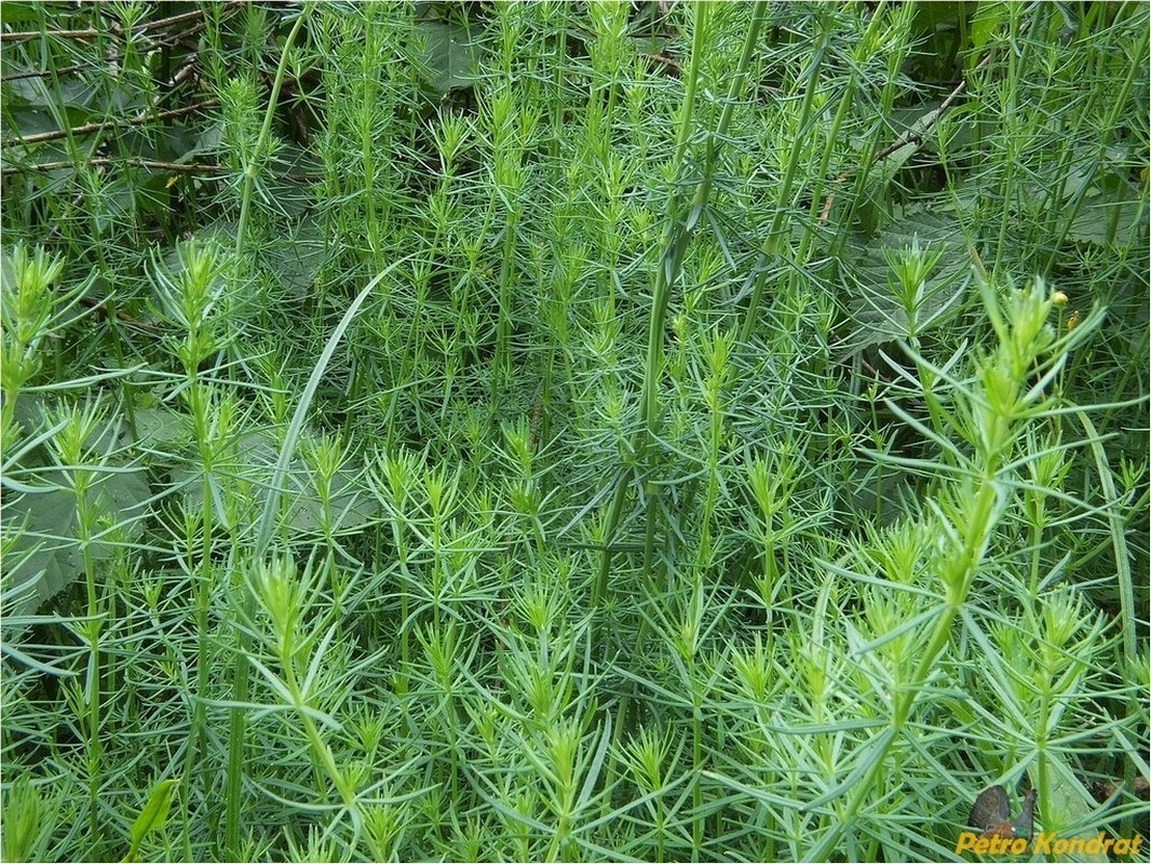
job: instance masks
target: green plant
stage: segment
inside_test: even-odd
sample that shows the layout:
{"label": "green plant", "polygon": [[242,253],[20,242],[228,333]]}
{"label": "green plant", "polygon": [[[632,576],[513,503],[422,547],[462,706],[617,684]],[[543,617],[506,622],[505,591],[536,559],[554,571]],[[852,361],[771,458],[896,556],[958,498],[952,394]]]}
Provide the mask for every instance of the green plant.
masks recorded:
{"label": "green plant", "polygon": [[1147,7],[1134,4],[539,4],[87,5],[4,4],[0,117],[5,189],[0,430],[4,856],[16,860],[616,860],[953,860],[971,801],[988,785],[1034,787],[1037,830],[1145,835],[1147,606],[1147,354]]}

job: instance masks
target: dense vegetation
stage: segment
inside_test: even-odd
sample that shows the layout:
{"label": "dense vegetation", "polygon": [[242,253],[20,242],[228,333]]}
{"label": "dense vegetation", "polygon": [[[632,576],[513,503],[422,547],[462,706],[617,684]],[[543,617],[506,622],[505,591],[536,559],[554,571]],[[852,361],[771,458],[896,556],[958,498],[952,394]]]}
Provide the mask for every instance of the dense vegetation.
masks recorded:
{"label": "dense vegetation", "polygon": [[3,855],[9,860],[862,860],[951,859],[978,791],[1002,782],[1014,803],[1036,789],[1035,826],[1064,835],[1145,833],[1148,762],[1148,5],[1100,3],[781,4],[599,3],[3,3],[2,13],[3,329]]}

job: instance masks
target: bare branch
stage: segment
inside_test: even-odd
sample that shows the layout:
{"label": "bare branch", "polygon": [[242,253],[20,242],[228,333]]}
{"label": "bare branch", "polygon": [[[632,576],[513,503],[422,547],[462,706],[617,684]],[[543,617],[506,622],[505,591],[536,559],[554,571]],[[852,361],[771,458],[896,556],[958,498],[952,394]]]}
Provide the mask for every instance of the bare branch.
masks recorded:
{"label": "bare branch", "polygon": [[27,146],[61,139],[70,136],[84,135],[107,129],[136,126],[151,122],[160,121],[186,115],[218,104],[218,99],[210,98],[189,106],[158,113],[143,112],[132,118],[125,120],[114,120],[97,123],[86,124],[66,130],[57,130],[16,138],[11,138],[0,141],[0,147],[7,147],[21,145]]}

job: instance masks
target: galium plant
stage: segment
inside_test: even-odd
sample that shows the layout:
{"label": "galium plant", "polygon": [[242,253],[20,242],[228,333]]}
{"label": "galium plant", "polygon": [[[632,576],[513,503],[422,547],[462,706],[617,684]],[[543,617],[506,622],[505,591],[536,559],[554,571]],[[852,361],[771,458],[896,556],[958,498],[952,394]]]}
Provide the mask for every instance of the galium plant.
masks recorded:
{"label": "galium plant", "polygon": [[0,145],[4,154],[2,646],[4,856],[13,860],[498,860],[949,860],[977,792],[998,782],[1037,790],[1036,827],[1068,834],[1147,832],[1138,783],[1147,776],[1146,510],[1147,240],[1146,6],[975,4],[535,4],[241,6],[15,7],[4,23]]}

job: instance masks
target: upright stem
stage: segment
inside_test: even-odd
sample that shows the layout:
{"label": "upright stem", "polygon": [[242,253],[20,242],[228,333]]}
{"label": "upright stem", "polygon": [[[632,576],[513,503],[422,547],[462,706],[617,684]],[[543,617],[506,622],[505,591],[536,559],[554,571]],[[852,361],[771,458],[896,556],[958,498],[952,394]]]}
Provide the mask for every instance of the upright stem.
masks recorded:
{"label": "upright stem", "polygon": [[[732,78],[728,94],[715,133],[709,136],[702,175],[685,217],[681,219],[683,194],[677,188],[673,191],[661,240],[649,322],[647,355],[640,413],[641,424],[634,437],[632,451],[637,462],[642,462],[649,443],[659,434],[659,384],[662,379],[665,320],[672,287],[679,278],[685,253],[706,206],[720,142],[725,135],[745,80],[767,10],[766,4],[756,2],[736,73]],[[702,1],[696,7],[692,52],[673,166],[673,177],[679,178],[693,123],[695,100],[699,84],[701,59],[705,46],[711,5]],[[611,548],[625,502],[631,472],[624,466],[617,476],[615,493],[605,528],[600,572],[593,588],[593,602],[597,604],[606,594],[611,562]],[[648,507],[648,521],[659,509]],[[646,530],[649,537],[654,529],[649,523]]]}
{"label": "upright stem", "polygon": [[[663,331],[671,285],[678,275],[679,263],[675,258],[676,246],[681,254],[686,247],[686,237],[676,244],[679,228],[678,219],[682,192],[675,188],[669,199],[669,211],[660,242],[660,253],[656,270],[648,332],[647,360],[641,405],[641,426],[634,439],[633,453],[637,459],[641,458],[649,437],[655,434],[658,403],[658,385],[662,363]],[[673,164],[672,176],[678,180],[691,131],[707,21],[710,7],[705,1],[696,4],[692,52]],[[627,488],[631,473],[625,465],[617,475],[615,491],[603,538],[604,546],[598,578],[593,586],[592,601],[597,608],[606,595],[612,555],[611,548],[626,500]]]}
{"label": "upright stem", "polygon": [[[802,148],[802,134],[798,134],[789,153],[789,158],[771,224],[764,241],[762,258],[765,265],[777,256],[781,247],[791,194]],[[797,132],[802,133],[809,122],[814,96],[819,84],[819,72],[830,35],[826,33],[815,49],[807,73],[807,87],[800,115]],[[741,342],[748,341],[758,316],[766,283],[767,266],[763,266],[757,275],[751,299],[745,314],[739,337]]]}
{"label": "upright stem", "polygon": [[[246,730],[246,712],[244,708],[232,708],[229,729],[229,747],[226,791],[225,848],[227,857],[240,857],[240,813],[243,790],[244,739]],[[284,44],[255,152],[261,154],[269,136],[286,67],[288,53],[312,7],[306,4],[295,22]],[[258,165],[253,163],[245,166],[241,198],[241,211],[236,240],[236,262],[238,267],[243,254],[253,188]],[[233,673],[233,699],[237,705],[247,702],[249,673],[248,638],[241,630]],[[251,599],[244,600],[250,613]],[[269,499],[276,497],[270,492]]]}
{"label": "upright stem", "polygon": [[[272,86],[267,107],[257,143],[253,151],[258,158],[262,153],[269,136],[277,105],[286,67],[288,53],[312,7],[306,3],[297,18],[285,42]],[[255,178],[260,166],[257,161],[253,161],[244,166],[243,179],[241,189],[241,212],[237,228],[235,249],[237,261],[241,260],[245,247],[246,233]]]}

